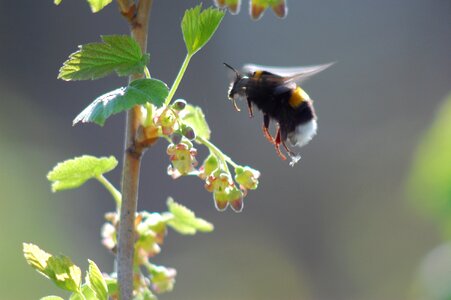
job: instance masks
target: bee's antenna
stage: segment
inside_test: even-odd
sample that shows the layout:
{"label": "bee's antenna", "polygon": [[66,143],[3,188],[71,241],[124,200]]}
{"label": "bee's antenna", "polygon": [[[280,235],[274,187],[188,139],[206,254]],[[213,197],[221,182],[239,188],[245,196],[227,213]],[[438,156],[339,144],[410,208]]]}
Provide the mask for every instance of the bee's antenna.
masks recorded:
{"label": "bee's antenna", "polygon": [[240,77],[240,73],[234,68],[228,64],[227,63],[223,63],[224,65],[233,71],[234,71],[237,77]]}

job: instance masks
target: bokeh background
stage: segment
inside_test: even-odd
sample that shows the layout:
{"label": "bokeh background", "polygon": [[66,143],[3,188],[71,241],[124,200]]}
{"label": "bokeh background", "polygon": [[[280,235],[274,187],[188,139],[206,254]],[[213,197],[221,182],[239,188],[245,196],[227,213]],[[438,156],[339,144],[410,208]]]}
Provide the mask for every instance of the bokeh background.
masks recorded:
{"label": "bokeh background", "polygon": [[[161,141],[144,156],[141,180],[139,209],[163,211],[169,194],[215,225],[214,233],[185,237],[169,231],[162,253],[155,258],[156,263],[177,268],[178,274],[174,292],[159,296],[163,299],[307,299],[330,300],[451,299],[451,247],[446,245],[450,230],[442,230],[446,220],[440,207],[432,214],[422,202],[450,203],[451,192],[450,160],[451,114],[439,113],[451,88],[451,2],[447,0],[354,0],[342,1],[290,0],[288,18],[280,21],[269,10],[258,23],[249,19],[247,2],[238,16],[227,15],[213,39],[192,61],[177,95],[203,107],[213,133],[212,140],[239,163],[248,164],[262,171],[260,187],[247,196],[244,213],[216,212],[211,196],[198,179],[185,177],[174,181],[164,174],[169,161],[164,153],[167,144]],[[45,176],[55,163],[82,154],[122,156],[124,115],[110,118],[103,129],[95,125],[70,126],[72,119],[98,95],[124,84],[124,78],[109,77],[95,82],[62,82],[55,78],[63,60],[81,44],[100,40],[98,35],[128,33],[126,22],[120,18],[115,3],[94,16],[85,1],[64,1],[58,8],[49,1],[4,1],[0,3],[0,265],[0,299],[36,299],[60,291],[25,264],[21,251],[22,241],[34,242],[50,252],[67,254],[83,269],[87,268],[87,258],[94,259],[103,271],[112,271],[113,258],[98,241],[104,213],[113,209],[113,203],[106,191],[95,182],[89,182],[80,189],[52,194]],[[303,159],[293,168],[279,159],[261,132],[261,115],[249,120],[246,112],[237,113],[226,97],[228,78],[222,62],[237,66],[247,63],[287,66],[326,63],[333,61],[338,63],[306,83],[305,87],[315,102],[319,120],[319,135],[301,151]],[[184,11],[199,1],[155,0],[151,17],[149,38],[150,68],[152,75],[168,83],[172,82],[185,55],[185,50],[179,26]],[[425,180],[441,182],[447,198],[422,189]],[[119,168],[107,176],[118,186]],[[449,130],[435,129],[436,136],[427,138],[435,123]],[[434,168],[427,168],[430,159],[435,161]],[[424,144],[435,138],[440,142]]]}

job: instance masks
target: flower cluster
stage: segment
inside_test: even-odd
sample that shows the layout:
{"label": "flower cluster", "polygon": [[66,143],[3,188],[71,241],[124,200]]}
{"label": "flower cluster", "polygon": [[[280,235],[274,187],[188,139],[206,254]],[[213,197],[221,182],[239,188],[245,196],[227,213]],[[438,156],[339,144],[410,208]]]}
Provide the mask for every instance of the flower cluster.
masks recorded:
{"label": "flower cluster", "polygon": [[114,254],[116,254],[117,250],[117,232],[119,221],[119,217],[117,213],[110,212],[105,214],[105,219],[107,222],[103,225],[101,230],[102,244],[109,250]]}
{"label": "flower cluster", "polygon": [[[209,141],[210,131],[200,108],[187,104],[185,100],[179,99],[169,105],[158,108],[153,116],[151,124],[144,130],[150,132],[151,129],[170,142],[166,151],[170,164],[166,172],[174,179],[188,175],[196,175],[204,181],[206,190],[213,193],[214,205],[219,211],[223,211],[230,205],[234,211],[241,212],[243,208],[243,198],[247,195],[247,191],[256,189],[258,185],[259,172],[249,167],[240,166],[234,162],[219,149]],[[197,158],[198,150],[194,147],[193,142],[204,145],[210,153],[199,168]],[[229,164],[234,168],[234,178],[229,170]]]}
{"label": "flower cluster", "polygon": [[227,167],[223,169],[219,167],[209,172],[209,166],[213,165],[211,156],[206,159],[204,163],[203,174],[200,176],[205,178],[205,186],[206,190],[213,193],[213,198],[215,203],[215,207],[220,211],[224,211],[230,203],[231,208],[236,212],[241,212],[243,208],[243,200],[246,195],[248,190],[255,190],[258,186],[258,179],[260,175],[258,171],[246,166],[246,167],[239,166],[235,167],[235,183]]}
{"label": "flower cluster", "polygon": [[180,119],[179,112],[183,110],[186,106],[186,101],[180,99],[175,101],[172,105],[168,106],[164,106],[157,110],[155,115],[153,119],[154,126],[161,128],[161,133],[165,136],[169,136],[173,134],[173,133],[182,129],[187,130],[187,128],[182,128],[180,123]]}
{"label": "flower cluster", "polygon": [[[181,234],[188,235],[192,235],[198,232],[210,232],[215,228],[212,224],[205,220],[196,216],[194,212],[182,205],[175,202],[172,198],[168,198],[167,203],[168,211],[161,213],[151,213],[144,211],[137,214],[135,220],[135,244],[134,266],[135,270],[134,277],[134,286],[137,293],[151,296],[153,297],[142,299],[156,299],[151,292],[164,293],[172,290],[175,283],[176,269],[155,265],[149,260],[162,251],[160,250],[166,236],[168,227]],[[117,213],[108,213],[104,216],[107,221],[102,228],[102,240],[104,245],[116,255],[117,243],[117,231],[119,223],[119,217]],[[140,271],[142,267],[147,271],[147,276]],[[116,280],[116,275],[114,272],[111,276],[111,280]],[[115,294],[110,297],[115,300],[119,298]]]}
{"label": "flower cluster", "polygon": [[195,133],[192,127],[182,122],[182,115],[179,113],[184,110],[187,105],[185,100],[180,99],[175,101],[172,105],[164,106],[157,110],[153,122],[149,128],[156,128],[160,133],[160,135],[170,140],[172,142],[168,145],[167,152],[171,164],[168,168],[168,174],[172,176],[174,179],[184,175],[187,175],[194,171],[197,164],[196,157],[197,151],[193,146],[192,142],[196,137]]}
{"label": "flower cluster", "polygon": [[140,212],[136,219],[136,232],[138,237],[135,246],[135,260],[137,264],[142,265],[146,264],[150,258],[161,252],[160,246],[163,244],[167,229],[166,225],[169,219],[168,216],[162,214],[156,213]]}
{"label": "flower cluster", "polygon": [[[287,16],[287,11],[286,0],[249,0],[249,12],[253,20],[257,20],[261,18],[265,10],[269,7],[271,7],[273,11],[278,17],[283,18]],[[241,0],[214,0],[214,3],[220,8],[228,8],[232,14],[238,14],[240,10]]]}
{"label": "flower cluster", "polygon": [[[137,239],[135,245],[135,259],[138,264],[144,264],[150,258],[161,252],[160,245],[163,244],[167,229],[166,225],[171,218],[170,215],[156,213],[140,212],[135,219],[135,231],[137,235]],[[102,237],[102,242],[105,247],[114,253],[116,252],[117,242],[117,229],[119,222],[119,217],[117,213],[110,212],[105,215],[106,223],[103,225],[101,233]]]}
{"label": "flower cluster", "polygon": [[[135,246],[134,265],[139,266],[143,266],[148,270],[149,278],[145,277],[142,273],[136,273],[134,279],[134,285],[136,290],[152,292],[148,289],[151,287],[154,292],[161,293],[171,291],[175,282],[176,269],[168,268],[161,266],[155,266],[150,263],[149,259],[162,251],[160,247],[163,243],[167,230],[167,223],[172,219],[172,215],[167,213],[166,214],[141,212],[136,216],[135,225],[136,239]],[[117,248],[117,230],[119,218],[117,213],[108,213],[104,216],[107,221],[103,226],[101,234],[103,243],[106,248],[115,253]]]}
{"label": "flower cluster", "polygon": [[171,268],[167,268],[163,266],[159,266],[151,264],[146,265],[149,274],[150,274],[152,282],[152,289],[157,293],[161,293],[166,292],[172,290],[175,282],[175,277],[177,273],[175,269]]}
{"label": "flower cluster", "polygon": [[[190,142],[185,139],[177,144],[170,143],[167,150],[171,164],[168,168],[168,174],[174,179],[184,175],[196,175],[200,178],[205,181],[205,189],[213,194],[214,203],[217,210],[224,211],[230,205],[235,212],[241,212],[243,208],[243,200],[246,195],[248,190],[255,190],[258,186],[258,178],[261,176],[259,172],[247,166],[243,167],[236,164],[214,147],[215,153],[211,153],[204,161],[202,165],[196,170],[197,161],[196,157],[197,151]],[[235,174],[234,181],[227,165],[227,158],[235,167],[234,172]],[[208,146],[213,147],[209,143]]]}
{"label": "flower cluster", "polygon": [[220,211],[224,211],[230,203],[233,210],[237,212],[241,212],[243,208],[243,204],[244,192],[236,187],[236,186],[231,178],[230,174],[217,170],[208,176],[206,180],[205,186],[206,190],[213,193],[213,197],[215,202],[215,207]]}

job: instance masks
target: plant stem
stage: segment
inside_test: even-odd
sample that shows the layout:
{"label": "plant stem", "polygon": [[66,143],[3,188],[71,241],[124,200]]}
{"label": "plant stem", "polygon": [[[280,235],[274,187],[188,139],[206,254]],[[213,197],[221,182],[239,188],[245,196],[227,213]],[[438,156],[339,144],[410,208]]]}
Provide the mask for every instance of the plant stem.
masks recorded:
{"label": "plant stem", "polygon": [[110,193],[113,197],[116,203],[117,210],[119,210],[121,206],[122,198],[122,196],[120,192],[112,185],[110,181],[106,179],[103,175],[101,175],[95,178],[100,182],[100,183],[104,185],[104,186]]}
{"label": "plant stem", "polygon": [[[152,117],[153,110],[152,106],[148,101],[145,105],[145,108],[147,113],[146,118],[144,123],[144,127],[149,127],[152,123]],[[151,77],[149,70],[146,66],[144,69],[145,77],[148,79],[152,78]]]}
{"label": "plant stem", "polygon": [[150,79],[151,77],[149,70],[146,66],[144,69],[145,78]]}
{"label": "plant stem", "polygon": [[187,68],[191,58],[192,58],[192,55],[188,54],[187,54],[176,78],[170,90],[167,99],[166,97],[165,105],[171,104],[170,103],[182,79]]}
{"label": "plant stem", "polygon": [[[120,214],[117,262],[119,293],[121,300],[131,300],[133,297],[133,268],[134,254],[135,232],[135,218],[137,207],[139,180],[141,157],[144,149],[136,147],[136,139],[137,131],[140,125],[142,117],[140,106],[136,106],[132,109],[127,111],[126,118],[123,165],[122,174],[122,202]],[[130,0],[118,0],[122,14],[129,20],[131,28],[131,35],[139,44],[143,53],[146,52],[147,45],[148,23],[152,0],[140,0],[136,12],[131,19],[128,11],[124,11],[123,7],[134,7]],[[137,74],[130,76],[129,80],[132,81],[139,78],[143,78],[145,74]]]}
{"label": "plant stem", "polygon": [[212,143],[208,140],[198,136],[196,139],[198,142],[203,144],[212,152],[219,158],[223,160],[228,163],[235,168],[237,168],[239,165],[234,162],[230,157],[225,154]]}
{"label": "plant stem", "polygon": [[151,104],[149,103],[147,103],[145,104],[146,114],[147,112],[146,117],[144,124],[144,127],[148,127],[152,125],[153,112],[153,108]]}

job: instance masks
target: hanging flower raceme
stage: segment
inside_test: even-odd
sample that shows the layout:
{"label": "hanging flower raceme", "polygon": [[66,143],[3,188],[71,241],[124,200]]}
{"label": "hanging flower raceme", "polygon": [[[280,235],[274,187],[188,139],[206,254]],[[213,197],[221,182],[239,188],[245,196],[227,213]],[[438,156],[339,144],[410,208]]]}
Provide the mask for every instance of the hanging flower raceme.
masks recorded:
{"label": "hanging flower raceme", "polygon": [[215,207],[220,211],[224,211],[228,206],[230,204],[233,210],[237,212],[241,212],[243,208],[243,202],[244,194],[241,190],[237,188],[232,179],[229,173],[218,171],[211,174],[207,177],[205,185],[206,190],[213,193],[213,197],[215,202]]}
{"label": "hanging flower raceme", "polygon": [[[205,187],[208,191],[212,192],[215,206],[219,211],[223,211],[230,205],[233,210],[237,212],[241,212],[243,208],[243,198],[247,195],[247,191],[256,189],[258,185],[259,172],[249,167],[244,167],[237,164],[213,144],[209,141],[210,137],[210,131],[204,115],[200,108],[186,103],[185,100],[180,99],[165,108],[161,108],[154,119],[156,126],[161,126],[160,135],[170,141],[167,150],[171,164],[168,167],[167,173],[174,179],[188,175],[196,175],[205,182]],[[196,169],[197,165],[197,150],[193,146],[193,142],[203,145],[209,150],[209,154],[200,168]],[[235,168],[235,183],[233,177],[229,170],[229,165]]]}
{"label": "hanging flower raceme", "polygon": [[101,232],[102,240],[102,244],[109,250],[114,253],[116,253],[117,239],[117,229],[119,222],[119,217],[117,213],[110,212],[105,214],[105,218],[107,222],[102,226]]}
{"label": "hanging flower raceme", "polygon": [[[198,232],[209,232],[213,230],[213,225],[207,221],[198,217],[191,210],[169,198],[167,201],[168,211],[161,213],[151,213],[143,211],[136,214],[134,230],[135,235],[134,254],[134,260],[135,272],[133,278],[134,284],[134,291],[145,295],[146,297],[139,299],[156,299],[152,292],[163,293],[171,291],[173,289],[177,272],[175,269],[153,264],[151,260],[154,256],[160,253],[169,227],[182,234],[194,234]],[[119,217],[117,212],[112,212],[105,215],[107,222],[103,227],[102,232],[103,244],[116,255],[117,243],[117,229],[119,225]],[[117,284],[117,278],[116,273],[113,273],[109,280]],[[146,268],[148,275],[135,271],[141,267]],[[111,299],[118,299],[116,292],[109,295]]]}
{"label": "hanging flower raceme", "polygon": [[[270,7],[273,11],[278,17],[282,18],[286,17],[288,9],[287,10],[286,0],[249,0],[249,12],[253,20],[257,20],[261,18],[265,10]],[[224,8],[228,8],[232,14],[238,14],[240,10],[241,0],[213,0],[217,7]]]}
{"label": "hanging flower raceme", "polygon": [[[166,225],[170,217],[167,215],[155,213],[140,212],[135,219],[135,230],[138,237],[135,246],[135,259],[141,264],[147,261],[147,259],[156,255],[161,251],[160,246],[163,244],[167,229]],[[114,253],[116,252],[117,242],[117,229],[119,222],[119,217],[116,212],[112,212],[105,215],[107,222],[103,225],[101,233],[103,245],[108,249]]]}
{"label": "hanging flower raceme", "polygon": [[161,251],[160,245],[162,245],[164,241],[164,238],[167,232],[167,227],[166,225],[169,219],[165,214],[143,212],[138,214],[137,218],[136,231],[138,237],[139,237],[135,244],[135,259],[138,264],[145,264],[149,258],[153,257]]}

